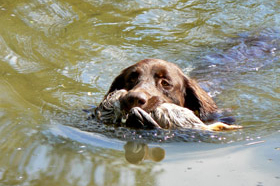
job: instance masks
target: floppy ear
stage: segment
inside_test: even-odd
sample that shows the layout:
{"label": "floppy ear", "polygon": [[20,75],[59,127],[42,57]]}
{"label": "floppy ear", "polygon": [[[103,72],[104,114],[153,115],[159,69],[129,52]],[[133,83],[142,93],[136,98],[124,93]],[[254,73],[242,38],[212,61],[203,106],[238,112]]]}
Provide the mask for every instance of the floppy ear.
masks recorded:
{"label": "floppy ear", "polygon": [[126,85],[126,81],[125,79],[127,75],[135,65],[131,65],[133,66],[128,67],[121,71],[121,73],[115,78],[110,87],[109,90],[106,95],[107,95],[112,92],[116,90],[124,89]]}
{"label": "floppy ear", "polygon": [[187,109],[188,108],[194,112],[202,121],[212,120],[215,112],[217,111],[217,107],[213,99],[200,87],[196,81],[189,78],[185,76],[185,100],[184,105]]}
{"label": "floppy ear", "polygon": [[119,90],[124,88],[125,83],[124,76],[125,76],[123,72],[115,78],[110,87],[109,90],[106,95],[107,95],[112,92],[116,90]]}

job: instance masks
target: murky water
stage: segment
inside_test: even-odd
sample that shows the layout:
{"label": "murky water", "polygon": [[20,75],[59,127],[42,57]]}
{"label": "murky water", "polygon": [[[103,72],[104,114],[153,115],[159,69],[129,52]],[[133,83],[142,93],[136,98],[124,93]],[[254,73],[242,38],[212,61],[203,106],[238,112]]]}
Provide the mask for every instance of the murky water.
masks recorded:
{"label": "murky water", "polygon": [[[196,166],[183,164],[196,156],[202,158],[205,152],[214,153],[213,149],[233,146],[231,152],[235,151],[235,144],[262,139],[272,135],[279,135],[280,128],[280,4],[278,0],[264,1],[260,0],[244,1],[217,0],[209,1],[157,0],[153,1],[143,0],[130,1],[96,0],[1,0],[0,6],[0,92],[0,185],[167,185],[162,177],[168,172],[164,167],[181,170],[182,165],[186,166],[185,170],[189,171]],[[183,131],[138,131],[106,126],[86,120],[87,115],[82,110],[100,102],[114,78],[124,68],[144,58],[159,58],[176,63],[188,74],[198,80],[203,87],[213,96],[220,108],[228,108],[233,111],[229,114],[236,118],[236,123],[244,126],[244,130],[219,133],[213,133],[189,130]],[[279,184],[280,172],[275,171],[272,175],[272,184]],[[184,185],[184,173],[176,180]],[[195,145],[204,150],[192,150]],[[201,163],[199,159],[193,162]],[[263,183],[253,182],[255,185]]]}

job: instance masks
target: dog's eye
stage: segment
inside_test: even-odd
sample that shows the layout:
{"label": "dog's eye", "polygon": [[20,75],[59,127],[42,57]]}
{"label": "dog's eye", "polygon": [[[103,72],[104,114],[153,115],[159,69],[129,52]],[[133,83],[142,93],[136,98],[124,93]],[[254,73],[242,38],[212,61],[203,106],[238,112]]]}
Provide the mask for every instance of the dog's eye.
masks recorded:
{"label": "dog's eye", "polygon": [[166,80],[162,80],[161,83],[162,87],[166,89],[167,89],[171,88],[171,84],[167,81]]}

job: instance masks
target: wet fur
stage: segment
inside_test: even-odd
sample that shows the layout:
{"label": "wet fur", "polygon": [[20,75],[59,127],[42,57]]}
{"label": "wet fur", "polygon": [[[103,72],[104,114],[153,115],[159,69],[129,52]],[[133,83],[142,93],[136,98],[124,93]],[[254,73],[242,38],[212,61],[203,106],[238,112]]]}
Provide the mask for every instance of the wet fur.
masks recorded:
{"label": "wet fur", "polygon": [[[185,75],[179,67],[173,63],[158,59],[145,59],[123,70],[114,80],[106,96],[116,90],[124,89],[128,91],[126,96],[120,101],[122,109],[129,111],[133,107],[138,106],[147,112],[154,110],[155,105],[158,105],[164,103],[172,103],[189,109],[196,113],[199,118],[204,121],[208,121],[213,120],[218,107],[213,100],[198,84],[195,80]],[[144,105],[139,105],[128,101],[131,96],[135,96],[140,95],[147,99]],[[173,87],[169,89],[166,89],[161,86],[161,81],[168,81]],[[157,103],[154,101],[154,104],[150,104],[153,100],[157,100]]]}
{"label": "wet fur", "polygon": [[219,122],[215,122],[216,117],[217,107],[212,98],[200,87],[196,81],[185,75],[177,65],[160,59],[145,59],[123,70],[114,80],[109,90],[104,99],[96,109],[95,112],[96,119],[104,123],[123,125],[127,127],[148,129],[155,128],[169,129],[186,128],[190,128],[206,130],[214,130],[237,129],[242,127],[234,125],[229,125]]}

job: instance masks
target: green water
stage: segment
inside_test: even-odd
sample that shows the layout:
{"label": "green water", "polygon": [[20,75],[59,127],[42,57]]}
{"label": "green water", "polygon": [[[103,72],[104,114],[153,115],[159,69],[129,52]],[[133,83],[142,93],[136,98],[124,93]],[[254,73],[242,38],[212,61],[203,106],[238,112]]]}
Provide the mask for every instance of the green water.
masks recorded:
{"label": "green water", "polygon": [[[279,135],[280,129],[280,52],[280,4],[278,0],[264,1],[260,0],[244,1],[216,0],[210,1],[157,0],[153,1],[143,0],[128,1],[118,0],[1,0],[0,5],[0,164],[0,185],[75,185],[79,186],[94,185],[166,185],[170,183],[164,175],[171,170],[181,170],[177,180],[179,185],[187,185],[184,172],[196,166],[183,164],[191,159],[199,163],[194,157],[202,158],[207,152],[214,153],[212,149],[223,148],[226,143],[234,146],[238,143],[263,139],[272,135]],[[86,116],[82,109],[99,103],[108,89],[115,76],[124,68],[144,58],[159,58],[178,64],[185,73],[198,80],[205,89],[213,96],[220,108],[229,108],[236,119],[236,123],[244,126],[244,130],[222,133],[202,133],[194,131],[136,131],[102,126],[85,120]],[[126,158],[125,146],[129,140],[141,141],[146,144],[133,144],[140,149],[155,148],[159,152],[153,160],[139,160],[140,165],[134,165]],[[280,173],[276,169],[271,176],[274,184],[279,184]],[[187,152],[195,146],[200,147],[205,150]],[[194,175],[189,181],[193,183],[201,178]],[[174,180],[175,172],[169,179]],[[78,129],[90,131],[84,133]]]}

